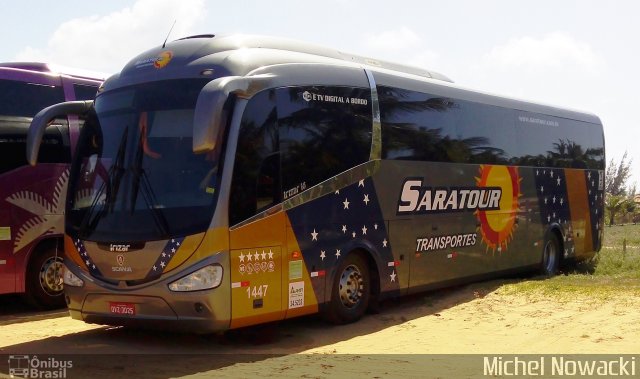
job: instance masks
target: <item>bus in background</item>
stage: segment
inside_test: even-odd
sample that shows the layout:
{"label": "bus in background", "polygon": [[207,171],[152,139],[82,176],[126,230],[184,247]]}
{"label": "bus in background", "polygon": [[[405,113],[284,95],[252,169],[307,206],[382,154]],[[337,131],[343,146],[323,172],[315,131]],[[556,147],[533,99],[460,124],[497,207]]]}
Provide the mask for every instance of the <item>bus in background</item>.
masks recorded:
{"label": "bus in background", "polygon": [[120,72],[106,80],[94,102],[69,102],[46,108],[35,117],[30,128],[27,153],[30,164],[37,162],[38,144],[51,118],[78,114],[86,119],[71,167],[66,211],[64,277],[66,301],[72,317],[92,323],[209,331],[223,330],[321,312],[337,324],[355,321],[380,300],[518,271],[535,270],[553,276],[562,262],[591,258],[601,248],[604,175],[604,140],[601,122],[595,115],[475,92],[458,86],[438,73],[338,52],[330,49],[267,37],[197,35],[172,42],[134,57]]}
{"label": "bus in background", "polygon": [[59,71],[43,63],[10,62],[0,64],[0,294],[13,293],[25,293],[30,303],[43,308],[63,306],[62,283],[58,273],[62,260],[62,236],[64,225],[63,217],[71,151],[76,142],[80,123],[76,117],[55,119],[43,138],[40,165],[29,166],[24,156],[29,125],[34,115],[43,108],[60,102],[94,98],[102,79],[77,74],[72,70]]}

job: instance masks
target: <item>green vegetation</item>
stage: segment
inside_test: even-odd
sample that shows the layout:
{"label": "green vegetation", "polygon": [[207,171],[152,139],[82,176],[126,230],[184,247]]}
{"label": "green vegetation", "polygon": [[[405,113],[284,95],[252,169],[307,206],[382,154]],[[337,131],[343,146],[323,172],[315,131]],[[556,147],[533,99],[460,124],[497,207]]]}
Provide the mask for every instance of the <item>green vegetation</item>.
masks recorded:
{"label": "green vegetation", "polygon": [[[536,298],[541,296],[558,300],[571,300],[577,297],[599,301],[626,296],[640,297],[640,225],[627,225],[621,226],[606,227],[603,248],[593,261],[580,263],[570,268],[565,268],[563,273],[550,279],[537,277],[531,279],[503,285],[497,291],[503,294],[517,294]],[[626,241],[626,249],[622,248]]]}

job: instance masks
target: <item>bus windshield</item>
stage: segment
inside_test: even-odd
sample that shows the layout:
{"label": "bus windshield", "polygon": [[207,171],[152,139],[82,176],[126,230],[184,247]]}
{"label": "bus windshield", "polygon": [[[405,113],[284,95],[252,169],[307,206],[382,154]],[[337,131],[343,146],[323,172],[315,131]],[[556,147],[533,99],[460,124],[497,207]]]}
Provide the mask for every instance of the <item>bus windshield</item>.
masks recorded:
{"label": "bus windshield", "polygon": [[218,164],[219,153],[193,154],[192,147],[193,114],[198,94],[208,80],[174,80],[147,83],[103,93],[99,95],[81,133],[77,148],[77,155],[71,170],[69,197],[67,207],[67,228],[79,238],[100,242],[119,241],[147,241],[171,238],[205,231],[210,223],[215,203],[219,175]]}

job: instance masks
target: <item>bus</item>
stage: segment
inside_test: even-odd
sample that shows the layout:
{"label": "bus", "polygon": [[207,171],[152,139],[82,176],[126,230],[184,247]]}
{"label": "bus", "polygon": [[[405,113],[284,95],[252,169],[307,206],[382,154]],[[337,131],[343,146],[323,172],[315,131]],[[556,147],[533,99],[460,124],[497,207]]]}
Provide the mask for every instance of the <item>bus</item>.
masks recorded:
{"label": "bus", "polygon": [[75,115],[85,119],[70,172],[66,210],[64,276],[66,302],[72,317],[90,323],[212,332],[318,313],[337,323],[354,322],[389,298],[519,271],[534,270],[551,276],[561,263],[593,257],[602,245],[604,160],[603,126],[596,115],[486,94],[457,86],[442,74],[345,53],[300,42],[267,37],[198,35],[170,42],[133,58],[119,73],[107,79],[92,102],[68,102],[46,108],[35,117],[29,130],[28,161],[36,163],[39,141],[51,117]]}
{"label": "bus", "polygon": [[40,152],[40,164],[31,167],[24,156],[29,125],[34,115],[44,107],[66,101],[94,98],[101,80],[78,70],[57,68],[46,63],[11,62],[0,64],[0,294],[17,293],[25,294],[28,301],[36,306],[46,308],[65,305],[59,272],[62,262],[65,199],[71,154],[78,136],[79,121],[77,117],[56,118],[43,137]]}

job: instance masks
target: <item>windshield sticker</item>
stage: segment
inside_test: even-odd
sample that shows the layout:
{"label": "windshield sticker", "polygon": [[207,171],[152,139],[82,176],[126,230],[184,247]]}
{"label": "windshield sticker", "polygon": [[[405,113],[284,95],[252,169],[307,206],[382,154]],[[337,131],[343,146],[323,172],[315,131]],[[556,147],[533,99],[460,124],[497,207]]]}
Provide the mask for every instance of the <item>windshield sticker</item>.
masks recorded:
{"label": "windshield sticker", "polygon": [[361,98],[356,98],[341,96],[326,95],[322,94],[312,93],[306,90],[302,95],[303,99],[308,102],[314,101],[315,102],[338,103],[346,104],[363,105],[367,105],[369,100]]}
{"label": "windshield sticker", "polygon": [[9,227],[0,227],[0,240],[11,240],[11,228]]}
{"label": "windshield sticker", "polygon": [[289,304],[288,308],[290,309],[304,307],[304,281],[289,283]]}
{"label": "windshield sticker", "polygon": [[293,261],[289,261],[289,279],[291,280],[300,279],[302,278],[303,266],[303,261],[301,260],[297,260]]}

